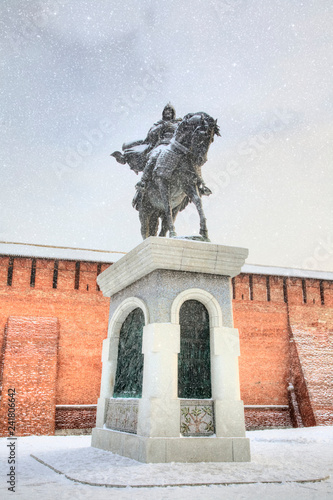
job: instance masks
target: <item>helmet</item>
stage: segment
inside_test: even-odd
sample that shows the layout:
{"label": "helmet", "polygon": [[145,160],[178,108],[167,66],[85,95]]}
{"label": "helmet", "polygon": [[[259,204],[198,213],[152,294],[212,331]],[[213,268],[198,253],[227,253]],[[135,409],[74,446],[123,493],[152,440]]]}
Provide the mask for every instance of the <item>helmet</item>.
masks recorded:
{"label": "helmet", "polygon": [[171,119],[175,119],[176,115],[176,113],[175,108],[170,104],[172,103],[169,103],[164,107],[162,115],[162,119],[165,119],[165,112],[168,111],[166,110],[171,111],[172,116]]}

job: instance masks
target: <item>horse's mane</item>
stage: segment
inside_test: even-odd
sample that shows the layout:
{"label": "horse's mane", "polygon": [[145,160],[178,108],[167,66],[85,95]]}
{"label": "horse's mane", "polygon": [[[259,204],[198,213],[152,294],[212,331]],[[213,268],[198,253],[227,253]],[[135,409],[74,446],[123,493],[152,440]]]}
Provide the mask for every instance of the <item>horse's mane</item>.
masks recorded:
{"label": "horse's mane", "polygon": [[[219,128],[217,124],[217,120],[214,120],[211,116],[204,112],[200,111],[201,112],[189,113],[184,116],[181,122],[177,128],[175,134],[182,133],[191,128],[196,128],[198,125],[197,121],[206,121],[209,125],[214,126],[214,132],[216,135],[220,135]],[[193,120],[194,117],[197,117],[197,120]]]}

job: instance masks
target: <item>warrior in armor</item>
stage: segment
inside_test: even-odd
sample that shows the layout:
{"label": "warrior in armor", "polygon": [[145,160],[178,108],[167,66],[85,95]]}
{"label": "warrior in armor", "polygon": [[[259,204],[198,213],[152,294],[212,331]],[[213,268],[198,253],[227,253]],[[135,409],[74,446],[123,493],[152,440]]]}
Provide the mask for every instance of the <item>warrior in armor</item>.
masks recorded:
{"label": "warrior in armor", "polygon": [[145,182],[149,179],[155,164],[158,155],[165,145],[169,144],[178,125],[181,120],[176,118],[175,110],[170,103],[165,106],[162,115],[162,119],[155,123],[150,129],[145,139],[123,144],[122,148],[123,153],[116,151],[111,154],[121,164],[127,164],[137,173],[143,171],[142,179],[138,187],[143,187]]}
{"label": "warrior in armor", "polygon": [[[170,143],[175,131],[182,120],[181,118],[176,118],[176,111],[169,102],[164,108],[162,114],[162,119],[155,123],[150,129],[145,139],[129,143],[125,143],[122,147],[123,153],[116,151],[111,154],[121,164],[128,164],[137,174],[143,170],[141,181],[136,184],[136,188],[140,191],[144,190],[147,182],[152,176],[155,165],[158,157],[161,153]],[[201,194],[207,195],[211,194],[210,189],[206,187],[201,177],[198,177],[198,186]]]}
{"label": "warrior in armor", "polygon": [[154,169],[157,159],[162,150],[170,143],[176,129],[181,119],[177,119],[175,110],[170,103],[165,106],[162,115],[162,120],[161,120],[154,124],[148,132],[145,142],[151,145],[152,150],[145,166],[141,180],[137,185],[138,188],[144,189],[146,183],[150,178]]}

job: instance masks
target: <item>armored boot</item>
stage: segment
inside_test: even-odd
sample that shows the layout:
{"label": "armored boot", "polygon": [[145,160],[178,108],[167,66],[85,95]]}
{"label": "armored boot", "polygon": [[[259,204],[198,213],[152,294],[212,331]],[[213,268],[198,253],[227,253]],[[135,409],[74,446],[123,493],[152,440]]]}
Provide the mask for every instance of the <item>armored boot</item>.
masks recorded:
{"label": "armored boot", "polygon": [[136,188],[141,190],[142,191],[145,189],[147,182],[151,179],[153,170],[155,165],[155,162],[153,161],[148,161],[147,165],[145,167],[140,181],[136,184]]}

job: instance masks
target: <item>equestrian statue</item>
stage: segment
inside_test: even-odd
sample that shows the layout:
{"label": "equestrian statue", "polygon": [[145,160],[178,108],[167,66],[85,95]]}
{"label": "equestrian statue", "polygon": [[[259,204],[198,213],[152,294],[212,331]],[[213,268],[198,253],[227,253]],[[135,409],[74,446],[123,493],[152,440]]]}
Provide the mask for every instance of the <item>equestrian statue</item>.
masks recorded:
{"label": "equestrian statue", "polygon": [[174,222],[178,213],[186,208],[191,201],[195,204],[200,218],[200,237],[190,237],[190,239],[199,239],[203,241],[209,241],[206,220],[202,205],[201,195],[210,195],[211,191],[205,184],[201,175],[201,167],[207,160],[207,155],[210,144],[214,141],[214,135],[220,136],[217,120],[203,112],[189,113],[182,119],[176,118],[175,110],[169,103],[163,110],[162,119],[153,125],[144,140],[126,143],[122,147],[122,152],[116,151],[111,154],[120,164],[128,164],[135,173],[143,172],[141,181],[136,184],[136,192],[132,204],[139,212],[139,217],[141,225],[141,232],[143,239],[157,235],[160,219],[162,225],[158,236],[166,236],[168,231],[170,237],[176,237]]}

